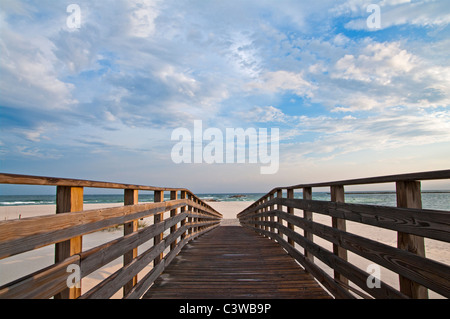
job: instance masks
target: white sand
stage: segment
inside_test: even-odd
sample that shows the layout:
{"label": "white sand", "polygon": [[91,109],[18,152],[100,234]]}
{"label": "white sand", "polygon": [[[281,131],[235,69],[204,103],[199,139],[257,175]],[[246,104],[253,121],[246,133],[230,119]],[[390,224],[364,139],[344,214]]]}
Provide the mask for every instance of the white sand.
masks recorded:
{"label": "white sand", "polygon": [[[0,286],[50,265],[54,263],[54,244],[39,249],[8,258],[0,260]],[[397,236],[396,232],[352,222],[347,222],[347,231],[396,247]],[[0,221],[21,218],[53,214],[55,210],[55,205],[42,205],[38,206],[22,206],[0,207]],[[240,225],[235,216],[253,202],[237,202],[208,202],[208,204],[224,215],[221,226]],[[82,280],[82,294],[122,267],[122,258],[118,258]],[[450,244],[438,241],[425,239],[427,257],[441,262],[445,264],[450,264]],[[86,250],[124,235],[122,228],[111,231],[101,231],[83,236],[83,250]],[[381,267],[381,280],[398,289],[398,276],[385,268]],[[349,252],[349,261],[365,271],[372,262]],[[327,225],[331,225],[331,217],[314,214],[314,220]],[[92,209],[116,206],[120,206],[120,204],[86,204],[84,209]],[[332,251],[332,244],[314,235],[314,242]],[[331,275],[334,271],[315,258],[315,262],[320,265]],[[137,276],[141,279],[151,268],[151,264]],[[147,249],[151,243],[138,247],[138,254]],[[122,295],[122,291],[118,291],[113,297],[119,299]],[[430,298],[439,298],[440,296],[430,291]],[[297,232],[304,233],[301,229],[295,228]],[[152,223],[152,218],[143,222]],[[297,247],[299,251],[303,251],[302,247]],[[302,216],[301,210],[297,213]]]}

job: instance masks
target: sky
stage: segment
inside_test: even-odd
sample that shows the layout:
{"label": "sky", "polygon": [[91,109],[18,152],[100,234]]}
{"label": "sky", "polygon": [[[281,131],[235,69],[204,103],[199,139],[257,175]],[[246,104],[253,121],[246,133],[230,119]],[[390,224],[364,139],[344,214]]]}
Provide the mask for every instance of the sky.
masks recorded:
{"label": "sky", "polygon": [[[450,0],[320,0],[316,1],[272,0],[163,0],[41,1],[1,0],[0,6],[0,171],[6,173],[85,179],[168,187],[185,187],[195,192],[266,192],[277,186],[446,169],[450,166]],[[261,174],[262,163],[175,163],[170,155],[175,144],[171,134],[179,127],[194,132],[194,121],[202,121],[203,129],[212,128],[225,133],[227,128],[279,129],[279,169],[273,174]],[[450,188],[448,184],[438,183],[429,187]],[[373,4],[380,10],[367,10]],[[2,186],[1,193],[9,190]]]}

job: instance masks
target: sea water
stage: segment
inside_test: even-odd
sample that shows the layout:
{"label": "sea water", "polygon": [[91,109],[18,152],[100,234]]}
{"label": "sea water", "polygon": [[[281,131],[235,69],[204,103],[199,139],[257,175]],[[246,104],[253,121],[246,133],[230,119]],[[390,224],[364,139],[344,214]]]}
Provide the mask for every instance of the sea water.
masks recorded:
{"label": "sea water", "polygon": [[[396,206],[396,196],[395,192],[351,192],[345,193],[345,203],[363,204],[385,206]],[[0,195],[0,206],[42,205],[56,205],[56,195]],[[424,209],[432,209],[450,211],[450,191],[422,191],[422,205]],[[212,201],[226,202],[235,201],[256,201],[266,194],[263,193],[212,193],[208,194],[195,194],[201,199],[207,202]],[[107,194],[103,195],[95,194],[84,194],[84,204],[98,204],[119,203],[123,202],[123,194]],[[313,192],[313,200],[330,201],[330,192]],[[144,194],[139,194],[139,203],[154,202],[154,197],[152,193]],[[302,198],[302,192],[295,192],[295,198]],[[170,201],[170,194],[166,191],[164,199]]]}

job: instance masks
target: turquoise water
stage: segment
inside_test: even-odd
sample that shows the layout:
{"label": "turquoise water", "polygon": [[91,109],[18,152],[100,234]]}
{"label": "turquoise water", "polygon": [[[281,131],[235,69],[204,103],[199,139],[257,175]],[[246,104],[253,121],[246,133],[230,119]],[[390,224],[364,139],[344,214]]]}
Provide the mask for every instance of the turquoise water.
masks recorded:
{"label": "turquoise water", "polygon": [[[345,202],[350,203],[365,204],[387,206],[396,206],[396,194],[393,192],[350,192],[345,194]],[[40,205],[54,205],[56,202],[56,196],[52,195],[0,195],[0,206]],[[430,191],[426,191],[422,193],[422,204],[424,209],[450,210],[450,192]],[[266,194],[260,193],[249,193],[235,194],[231,193],[225,194],[212,194],[197,194],[198,197],[207,201],[218,201],[222,202],[237,201],[254,201]],[[84,199],[85,204],[119,203],[123,202],[123,195],[116,195],[112,194],[104,195],[93,195],[85,194]],[[317,192],[313,194],[313,200],[319,200],[330,201],[330,194],[326,192]],[[154,198],[152,193],[148,194],[139,194],[139,202],[153,202]],[[295,198],[302,198],[302,193],[296,193]],[[169,192],[165,196],[165,200],[169,200]]]}

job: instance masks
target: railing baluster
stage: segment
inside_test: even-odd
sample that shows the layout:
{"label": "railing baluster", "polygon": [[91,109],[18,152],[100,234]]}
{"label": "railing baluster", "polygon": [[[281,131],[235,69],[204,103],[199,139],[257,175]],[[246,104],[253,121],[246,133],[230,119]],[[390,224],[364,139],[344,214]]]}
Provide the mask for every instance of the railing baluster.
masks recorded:
{"label": "railing baluster", "polygon": [[[189,213],[193,213],[194,212],[194,208],[192,206],[188,205],[188,211]],[[193,228],[191,227],[189,227],[188,231],[188,235],[191,235],[193,231]],[[193,219],[192,217],[188,217],[187,221],[188,223],[188,224],[192,223]],[[191,201],[193,197],[192,194],[188,194],[188,199]]]}
{"label": "railing baluster", "polygon": [[[293,199],[294,197],[294,189],[288,189],[287,192],[287,198],[289,199]],[[288,214],[294,215],[294,208],[290,207],[288,207],[287,210]],[[288,243],[293,246],[294,246],[294,241],[293,239],[288,237]],[[288,223],[288,227],[289,229],[294,231],[294,225],[290,223]]]}
{"label": "railing baluster", "polygon": [[[340,202],[345,203],[344,185],[337,185],[335,186],[331,186],[331,202]],[[333,244],[333,253],[339,257],[346,261],[348,261],[347,250],[336,244]],[[346,231],[346,220],[334,217],[332,217],[332,227],[342,231]],[[334,279],[338,280],[348,286],[348,279],[336,271],[334,271]]]}
{"label": "railing baluster", "polygon": [[[171,191],[170,194],[170,199],[172,200],[176,200],[178,197],[178,192],[176,191]],[[175,249],[178,242],[176,238],[171,244],[170,246],[170,250],[174,250]],[[170,217],[174,217],[177,215],[178,211],[178,209],[175,209],[170,211]],[[176,223],[175,225],[170,228],[170,234],[175,233],[178,228]]]}
{"label": "railing baluster", "polygon": [[[124,206],[133,205],[138,205],[138,190],[130,189],[124,189]],[[124,236],[132,233],[138,231],[138,220],[134,220],[124,224]],[[133,261],[137,257],[138,253],[137,247],[124,254],[123,259],[123,265],[125,266]],[[137,275],[123,287],[123,295],[127,295],[132,288],[136,285],[138,279]]]}
{"label": "railing baluster", "polygon": [[[312,188],[310,187],[306,187],[304,188],[303,189],[303,199],[306,200],[312,200]],[[304,210],[303,213],[303,217],[308,221],[312,221],[313,219],[313,213],[310,211]],[[304,230],[304,237],[309,240],[313,242],[313,234],[309,232],[306,230]],[[314,257],[309,251],[305,249],[305,256],[308,260],[312,262],[314,261]]]}
{"label": "railing baluster", "polygon": [[[282,189],[278,189],[277,192],[277,198],[281,200],[282,198]],[[281,224],[282,225],[283,223],[281,218],[277,216],[277,223]],[[282,211],[282,204],[277,204],[277,210]],[[277,228],[277,234],[281,236],[282,238],[282,235],[280,231],[281,230]]]}
{"label": "railing baluster", "polygon": [[[421,193],[421,183],[418,181],[401,181],[396,183],[397,207],[408,208],[422,208]],[[425,257],[425,251],[424,238],[419,236],[400,232],[398,232],[398,248],[403,249],[423,257]],[[428,299],[428,290],[424,287],[411,280],[399,275],[400,291],[411,298]]]}
{"label": "railing baluster", "polygon": [[[187,199],[187,192],[185,191],[181,191],[180,198],[183,199]],[[180,214],[184,213],[187,209],[187,206],[182,206],[180,210]],[[186,218],[184,218],[181,222],[181,227],[185,226],[186,222]],[[186,232],[183,232],[181,236],[181,240],[185,239],[186,235]]]}
{"label": "railing baluster", "polygon": [[[55,245],[55,264],[0,286],[0,298],[47,298],[68,299],[109,298],[122,289],[124,298],[139,298],[149,288],[164,269],[175,257],[187,243],[208,231],[217,227],[222,215],[186,189],[147,186],[44,177],[4,174],[0,173],[0,184],[49,185],[56,186],[56,215],[38,216],[34,218],[8,221],[0,221],[0,259],[14,256],[41,247]],[[83,211],[83,195],[84,187],[119,189],[124,191],[124,205],[120,207],[107,207]],[[119,257],[123,257],[123,266],[98,284],[81,295],[81,285],[68,289],[68,280],[79,279],[88,276]],[[124,225],[123,236],[85,251],[82,250],[82,235],[118,225]],[[138,204],[138,190],[155,191],[155,203]],[[186,210],[193,213],[195,220],[189,228],[191,237],[186,235]],[[138,229],[138,220],[154,216],[154,224]],[[138,278],[138,274],[152,261],[155,267],[142,278]],[[152,242],[154,245],[137,256],[137,247]],[[170,191],[171,203],[164,203],[164,191]],[[70,273],[68,266],[79,266],[74,272]],[[170,211],[171,217],[164,221],[164,214]],[[188,194],[191,201],[192,207],[185,200]],[[170,247],[170,252],[164,256],[164,250]],[[164,238],[164,232],[170,230],[170,234]],[[177,228],[180,222],[183,229]],[[177,192],[181,192],[179,201]],[[183,217],[177,214],[183,212]],[[78,214],[65,214],[75,212]]]}
{"label": "railing baluster", "polygon": [[[83,211],[83,187],[74,187],[58,186],[56,193],[56,214],[71,212]],[[65,241],[55,244],[55,263],[61,262],[71,256],[81,253],[82,249],[82,236],[78,236]],[[67,288],[55,296],[55,299],[77,299],[81,294],[81,281],[78,285],[72,288]]]}
{"label": "railing baluster", "polygon": [[[163,202],[164,200],[164,191],[154,191],[154,202]],[[164,217],[164,213],[159,213],[161,214],[156,214],[154,217],[154,224],[156,224],[162,222]],[[163,233],[159,233],[161,234],[157,234],[154,238],[154,246],[155,246],[160,243],[163,239]],[[161,261],[163,257],[163,252],[161,252],[154,260],[154,267],[156,267]]]}
{"label": "railing baluster", "polygon": [[[270,216],[270,222],[274,222],[275,221],[275,217],[273,216],[274,215]],[[270,211],[276,210],[275,209],[275,205],[271,205],[270,207]],[[273,200],[274,198],[274,193],[270,193],[270,200]],[[273,232],[274,232],[275,227],[274,229],[273,225],[271,228],[270,226],[270,231]]]}

